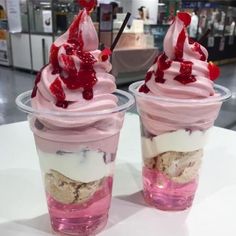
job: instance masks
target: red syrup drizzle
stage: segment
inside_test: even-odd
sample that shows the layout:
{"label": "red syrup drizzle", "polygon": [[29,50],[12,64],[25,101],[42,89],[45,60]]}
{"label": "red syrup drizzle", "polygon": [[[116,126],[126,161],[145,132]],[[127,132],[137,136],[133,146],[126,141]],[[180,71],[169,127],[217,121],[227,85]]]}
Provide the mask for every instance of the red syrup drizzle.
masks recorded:
{"label": "red syrup drizzle", "polygon": [[205,61],[206,61],[207,57],[206,59],[206,56],[202,50],[200,44],[199,45],[196,41],[194,44],[194,50],[196,51],[201,55],[200,60]]}
{"label": "red syrup drizzle", "polygon": [[164,78],[164,71],[171,67],[171,61],[167,61],[167,56],[163,53],[156,59],[154,64],[157,63],[158,63],[158,68],[156,72],[156,74],[154,71],[150,71],[146,74],[145,83],[145,84],[140,87],[139,92],[147,93],[151,90],[147,87],[146,83],[151,79],[153,74],[155,75],[155,81],[158,83],[165,83],[166,80]]}
{"label": "red syrup drizzle", "polygon": [[[51,47],[50,62],[53,68],[52,74],[59,74],[55,81],[51,84],[50,89],[52,93],[57,99],[56,106],[64,108],[67,108],[70,102],[65,100],[66,98],[61,81],[65,84],[68,89],[73,90],[79,89],[83,89],[83,97],[85,100],[89,100],[93,99],[94,91],[93,93],[93,88],[97,82],[96,73],[93,66],[97,61],[91,53],[83,51],[84,46],[84,42],[82,36],[82,32],[78,29],[82,19],[83,12],[81,12],[77,18],[72,24],[69,30],[68,44],[65,44],[60,47],[64,47],[66,54],[61,54],[61,59],[63,63],[63,68],[60,67],[58,60],[58,53],[60,48],[54,45]],[[80,67],[79,71],[77,71],[72,55],[79,57],[80,61]]]}
{"label": "red syrup drizzle", "polygon": [[167,57],[164,53],[162,54],[161,54],[158,60],[158,68],[155,74],[155,80],[157,83],[161,83],[164,84],[166,80],[164,78],[164,71],[170,68],[171,64],[171,61],[167,61]]}
{"label": "red syrup drizzle", "polygon": [[97,0],[78,0],[79,5],[85,7],[88,12],[90,12],[97,4]]}
{"label": "red syrup drizzle", "polygon": [[187,61],[183,61],[183,58],[184,44],[186,40],[186,32],[184,27],[179,35],[175,49],[175,58],[176,60],[181,62],[180,70],[180,74],[173,79],[185,85],[196,81],[196,79],[192,74],[192,63]]}
{"label": "red syrup drizzle", "polygon": [[186,37],[186,33],[184,27],[178,37],[177,42],[175,49],[175,59],[178,61],[182,61],[183,59],[184,41],[185,43]]}
{"label": "red syrup drizzle", "polygon": [[96,83],[97,82],[96,73],[93,68],[93,65],[96,61],[94,57],[88,52],[76,51],[77,55],[80,59],[81,60],[80,69],[78,73],[77,71],[73,60],[70,56],[66,55],[62,55],[62,59],[65,65],[64,71],[68,74],[68,77],[61,76],[61,78],[68,89],[73,90],[80,89],[78,88],[83,88],[83,98],[87,100],[91,100],[93,97],[93,87]]}
{"label": "red syrup drizzle", "polygon": [[[180,74],[173,79],[185,85],[191,83],[196,82],[196,78],[192,74],[192,67],[193,63],[188,61],[184,61],[183,58],[184,44],[187,38],[186,34],[186,30],[187,29],[183,28],[179,35],[175,49],[175,59],[180,62],[181,62],[180,70]],[[200,60],[205,61],[207,60],[206,56],[202,50],[200,44],[196,42],[195,43],[192,39],[188,38],[189,44],[193,45],[195,51],[199,53],[201,55]],[[191,17],[189,20],[189,14],[185,13],[179,13],[178,15],[179,19],[183,21],[185,25],[185,27],[189,25],[191,21]]]}
{"label": "red syrup drizzle", "polygon": [[62,107],[63,108],[67,108],[69,104],[66,100],[65,102],[65,96],[66,98],[64,91],[62,87],[62,84],[59,78],[56,78],[52,84],[50,86],[50,90],[55,97],[56,97],[57,101],[56,106]]}
{"label": "red syrup drizzle", "polygon": [[[180,70],[180,74],[175,77],[174,80],[175,80],[185,85],[186,85],[190,83],[196,82],[196,80],[195,76],[192,75],[192,67],[193,63],[188,61],[185,61],[183,60],[184,44],[187,38],[186,34],[186,30],[187,29],[183,28],[178,37],[175,49],[175,60],[179,61],[181,63]],[[190,39],[188,39],[190,44],[194,44],[194,50],[200,53],[201,56],[201,60],[206,60],[206,56],[205,55],[202,51],[199,44],[196,42],[195,42]],[[189,20],[186,20],[186,22],[184,21],[186,27],[190,22],[189,21]],[[183,17],[188,13],[183,13],[182,17]]]}
{"label": "red syrup drizzle", "polygon": [[140,87],[139,92],[141,92],[147,94],[150,90],[147,86],[146,84],[151,78],[154,72],[155,71],[150,71],[148,72],[147,73],[145,79],[145,84],[144,84]]}
{"label": "red syrup drizzle", "polygon": [[47,65],[46,65],[37,73],[36,77],[33,90],[31,96],[31,98],[37,97],[36,96],[38,88],[38,83],[40,82],[41,78],[41,76],[42,72]]}
{"label": "red syrup drizzle", "polygon": [[191,17],[190,14],[189,14],[185,12],[179,12],[177,15],[177,16],[184,24],[186,28],[188,25],[190,25],[191,21]]}
{"label": "red syrup drizzle", "polygon": [[59,65],[58,58],[59,47],[55,46],[55,44],[52,44],[50,51],[50,64],[52,65],[53,69],[52,74],[57,74],[61,72],[61,69]]}
{"label": "red syrup drizzle", "polygon": [[202,50],[201,47],[201,45],[193,40],[194,39],[189,38],[189,43],[194,45],[194,50],[197,52],[201,55],[200,60],[205,61],[207,60],[206,56]]}

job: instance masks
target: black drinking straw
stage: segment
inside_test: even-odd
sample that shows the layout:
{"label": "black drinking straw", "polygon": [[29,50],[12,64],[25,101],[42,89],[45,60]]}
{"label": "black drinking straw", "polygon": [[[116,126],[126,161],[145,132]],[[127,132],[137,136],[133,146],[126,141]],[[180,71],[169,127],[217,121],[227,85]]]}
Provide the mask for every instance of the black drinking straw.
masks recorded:
{"label": "black drinking straw", "polygon": [[205,33],[198,41],[199,43],[203,43],[206,38],[207,38],[211,31],[209,28]]}
{"label": "black drinking straw", "polygon": [[112,51],[113,51],[117,44],[127,24],[131,15],[131,14],[132,13],[128,12],[122,25],[113,43],[112,44],[112,45],[110,49]]}

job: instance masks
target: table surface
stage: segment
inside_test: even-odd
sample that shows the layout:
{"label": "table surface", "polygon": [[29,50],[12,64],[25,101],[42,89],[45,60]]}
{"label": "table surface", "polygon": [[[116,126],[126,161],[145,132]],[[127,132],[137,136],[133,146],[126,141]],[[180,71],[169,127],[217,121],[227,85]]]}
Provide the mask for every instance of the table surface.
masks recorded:
{"label": "table surface", "polygon": [[[236,132],[219,128],[213,128],[212,134],[205,152],[204,161],[201,171],[199,187],[192,208],[181,212],[163,212],[147,206],[143,200],[141,191],[142,187],[141,180],[141,156],[139,130],[139,123],[137,115],[127,114],[121,135],[118,153],[112,202],[109,219],[106,229],[98,235],[105,236],[135,235],[140,236],[146,235],[151,236],[220,236],[225,235],[229,236],[236,235],[235,213],[236,209],[236,142]],[[50,227],[43,187],[33,138],[27,122],[0,126],[0,158],[1,162],[0,169],[0,236],[49,236],[53,234]]]}

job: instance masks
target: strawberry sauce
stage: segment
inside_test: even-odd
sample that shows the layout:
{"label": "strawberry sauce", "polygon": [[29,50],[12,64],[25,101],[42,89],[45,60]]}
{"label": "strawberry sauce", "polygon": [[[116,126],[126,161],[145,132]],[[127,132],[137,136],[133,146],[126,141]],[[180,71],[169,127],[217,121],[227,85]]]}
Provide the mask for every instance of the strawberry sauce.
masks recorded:
{"label": "strawberry sauce", "polygon": [[183,55],[184,45],[186,38],[186,33],[184,28],[179,35],[175,49],[175,56],[177,61],[181,61],[183,59]]}
{"label": "strawberry sauce", "polygon": [[167,61],[167,57],[163,52],[163,55],[162,53],[158,59],[158,68],[155,74],[155,80],[157,83],[161,83],[164,84],[166,80],[164,78],[164,71],[170,68],[171,64],[171,61]]}
{"label": "strawberry sauce", "polygon": [[41,80],[41,76],[42,72],[47,65],[46,65],[37,73],[34,86],[31,96],[31,98],[37,97],[36,96],[38,88],[38,84]]}
{"label": "strawberry sauce", "polygon": [[174,80],[175,80],[185,85],[191,83],[196,82],[196,80],[195,76],[192,75],[192,64],[194,63],[187,61],[183,61],[185,62],[181,62],[180,73],[179,75],[174,78]]}
{"label": "strawberry sauce", "polygon": [[145,84],[140,87],[139,92],[147,93],[151,90],[147,87],[146,83],[150,80],[151,80],[153,74],[154,74],[156,83],[160,83],[164,84],[166,80],[164,78],[164,71],[171,67],[171,61],[168,61],[166,56],[165,53],[163,53],[156,59],[154,64],[157,63],[158,67],[156,72],[152,71],[150,71],[146,74],[145,83]]}

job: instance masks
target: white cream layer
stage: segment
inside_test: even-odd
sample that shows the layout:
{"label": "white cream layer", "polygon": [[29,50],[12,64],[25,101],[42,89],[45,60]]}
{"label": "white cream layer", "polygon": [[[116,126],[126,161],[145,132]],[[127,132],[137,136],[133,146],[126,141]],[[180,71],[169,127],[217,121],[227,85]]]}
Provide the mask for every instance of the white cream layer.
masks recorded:
{"label": "white cream layer", "polygon": [[170,151],[181,152],[190,152],[201,149],[206,145],[207,139],[209,135],[210,129],[206,131],[196,131],[192,132],[181,129],[174,132],[167,133],[160,135],[157,136],[151,139],[143,137],[142,140],[142,148],[143,158],[152,158],[162,153]]}
{"label": "white cream layer", "polygon": [[103,158],[104,154],[103,152],[99,152],[88,150],[75,153],[63,153],[63,155],[42,152],[41,150],[38,150],[39,159],[41,168],[44,173],[49,173],[51,169],[59,172],[65,176],[73,180],[82,182],[87,183],[101,179],[106,176],[112,175],[114,168],[114,162],[107,164],[105,163]]}

